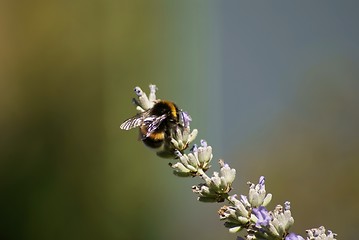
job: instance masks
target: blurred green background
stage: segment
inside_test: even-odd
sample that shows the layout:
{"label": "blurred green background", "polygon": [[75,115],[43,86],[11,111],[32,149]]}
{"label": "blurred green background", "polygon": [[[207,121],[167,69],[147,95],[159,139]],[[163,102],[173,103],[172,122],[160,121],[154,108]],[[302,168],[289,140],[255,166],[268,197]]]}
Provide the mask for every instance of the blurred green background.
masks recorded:
{"label": "blurred green background", "polygon": [[112,1],[108,0],[66,1],[5,1],[0,2],[0,160],[0,239],[236,239],[220,223],[216,212],[221,205],[197,203],[189,187],[199,182],[195,179],[180,179],[172,175],[167,160],[160,159],[138,142],[136,131],[120,131],[119,126],[123,120],[135,114],[131,101],[134,86],[138,85],[147,91],[148,84],[153,83],[159,87],[158,97],[171,100],[190,113],[193,119],[192,128],[199,128],[199,139],[205,138],[214,148],[214,171],[218,157],[222,158],[238,170],[233,192],[247,194],[246,180],[256,182],[261,174],[267,177],[267,190],[274,195],[271,208],[289,199],[296,222],[293,230],[303,235],[305,229],[323,225],[339,234],[340,239],[354,239],[358,208],[359,112],[359,21],[357,1],[275,1],[267,2],[247,1]]}

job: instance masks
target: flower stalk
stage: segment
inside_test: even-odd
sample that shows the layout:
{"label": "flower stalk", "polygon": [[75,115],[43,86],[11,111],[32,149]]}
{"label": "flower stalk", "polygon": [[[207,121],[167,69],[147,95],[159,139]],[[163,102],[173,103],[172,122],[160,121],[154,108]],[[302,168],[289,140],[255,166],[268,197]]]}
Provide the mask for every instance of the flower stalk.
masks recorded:
{"label": "flower stalk", "polygon": [[[249,191],[247,195],[239,195],[231,193],[236,174],[236,170],[222,160],[218,160],[220,169],[218,172],[214,171],[210,177],[206,172],[211,168],[210,164],[213,157],[212,148],[205,140],[201,140],[198,147],[195,143],[187,154],[185,151],[195,139],[198,133],[197,129],[191,131],[190,127],[191,117],[185,112],[179,109],[178,114],[178,123],[170,128],[166,130],[165,144],[168,148],[173,150],[175,163],[169,164],[173,171],[174,175],[182,177],[198,177],[203,181],[196,185],[192,186],[192,190],[197,196],[197,200],[204,202],[226,202],[218,211],[220,220],[224,222],[224,226],[232,233],[243,233],[236,239],[270,239],[277,240],[281,239],[288,240],[305,240],[336,239],[337,235],[324,227],[314,228],[306,231],[306,238],[291,232],[290,229],[294,223],[294,219],[292,216],[290,202],[286,201],[283,205],[278,205],[271,211],[266,208],[272,199],[272,194],[266,192],[265,179],[262,175],[257,184],[248,182]],[[134,89],[136,96],[133,101],[139,113],[144,113],[151,110],[158,101],[156,94],[157,87],[154,85],[150,85],[150,92],[148,96],[138,86]]]}

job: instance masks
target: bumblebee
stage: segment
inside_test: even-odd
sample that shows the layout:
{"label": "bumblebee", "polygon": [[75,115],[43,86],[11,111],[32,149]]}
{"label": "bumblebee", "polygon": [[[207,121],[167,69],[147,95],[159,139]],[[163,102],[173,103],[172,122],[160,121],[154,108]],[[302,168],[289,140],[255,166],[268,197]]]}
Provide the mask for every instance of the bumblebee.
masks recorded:
{"label": "bumblebee", "polygon": [[171,144],[171,137],[173,133],[177,127],[183,127],[183,121],[180,119],[183,119],[183,112],[177,107],[175,103],[169,101],[163,100],[158,100],[153,106],[153,107],[130,118],[123,122],[120,127],[121,129],[128,130],[139,127],[139,139],[147,146],[152,149],[156,150],[158,156],[166,158],[170,157],[174,157],[174,150]]}

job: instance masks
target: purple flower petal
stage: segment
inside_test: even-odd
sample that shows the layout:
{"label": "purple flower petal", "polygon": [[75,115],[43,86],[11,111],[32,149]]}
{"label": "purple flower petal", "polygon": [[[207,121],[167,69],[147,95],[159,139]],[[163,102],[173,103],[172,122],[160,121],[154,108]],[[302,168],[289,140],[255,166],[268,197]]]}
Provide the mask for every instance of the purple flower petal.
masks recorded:
{"label": "purple flower petal", "polygon": [[256,225],[257,227],[264,226],[268,226],[271,220],[269,213],[265,207],[261,206],[257,208],[253,208],[252,213],[256,216],[258,220],[257,219]]}
{"label": "purple flower petal", "polygon": [[291,233],[287,235],[285,239],[286,240],[305,240],[303,237],[294,233]]}
{"label": "purple flower petal", "polygon": [[181,119],[183,123],[183,125],[185,128],[189,127],[190,123],[192,120],[191,116],[186,112],[181,111],[180,114]]}
{"label": "purple flower petal", "polygon": [[262,175],[259,179],[259,185],[262,187],[260,188],[264,187],[265,183],[265,177],[263,176]]}

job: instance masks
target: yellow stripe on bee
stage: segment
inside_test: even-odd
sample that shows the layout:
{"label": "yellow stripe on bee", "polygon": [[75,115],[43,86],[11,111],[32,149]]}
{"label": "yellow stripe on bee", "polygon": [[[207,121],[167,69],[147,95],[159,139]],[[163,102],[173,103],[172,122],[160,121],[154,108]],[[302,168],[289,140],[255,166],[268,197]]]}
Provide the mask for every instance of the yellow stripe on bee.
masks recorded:
{"label": "yellow stripe on bee", "polygon": [[168,102],[169,108],[170,106],[171,113],[174,118],[177,118],[177,111],[175,106],[172,102]]}
{"label": "yellow stripe on bee", "polygon": [[154,140],[163,140],[165,136],[164,137],[164,132],[154,132],[156,133],[151,133],[150,138]]}

